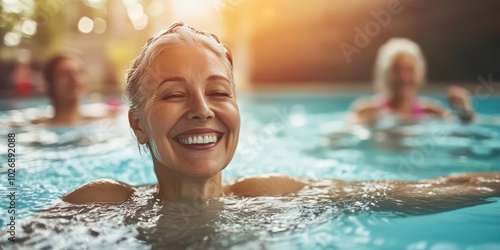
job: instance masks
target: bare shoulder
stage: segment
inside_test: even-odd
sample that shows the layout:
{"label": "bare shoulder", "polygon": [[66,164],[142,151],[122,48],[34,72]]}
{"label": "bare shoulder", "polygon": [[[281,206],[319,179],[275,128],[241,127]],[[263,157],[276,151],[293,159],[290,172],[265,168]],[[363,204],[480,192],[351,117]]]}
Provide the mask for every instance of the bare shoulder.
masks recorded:
{"label": "bare shoulder", "polygon": [[75,204],[94,203],[121,203],[128,199],[132,194],[134,190],[132,186],[118,181],[107,179],[100,179],[85,184],[75,189],[62,197],[63,201]]}
{"label": "bare shoulder", "polygon": [[349,122],[353,124],[360,123],[366,123],[371,121],[375,119],[379,107],[378,103],[374,100],[374,96],[370,98],[362,98],[357,100],[352,104],[350,109],[351,113],[349,118]]}
{"label": "bare shoulder", "polygon": [[365,98],[360,98],[355,101],[351,106],[352,111],[358,113],[368,112],[377,110],[379,106],[377,101],[375,97],[367,97]]}
{"label": "bare shoulder", "polygon": [[239,180],[232,184],[225,186],[225,193],[234,195],[239,196],[254,197],[259,196],[279,196],[292,194],[296,193],[306,186],[308,182],[304,180],[292,177],[280,175],[267,175],[263,176],[260,176],[245,178]]}

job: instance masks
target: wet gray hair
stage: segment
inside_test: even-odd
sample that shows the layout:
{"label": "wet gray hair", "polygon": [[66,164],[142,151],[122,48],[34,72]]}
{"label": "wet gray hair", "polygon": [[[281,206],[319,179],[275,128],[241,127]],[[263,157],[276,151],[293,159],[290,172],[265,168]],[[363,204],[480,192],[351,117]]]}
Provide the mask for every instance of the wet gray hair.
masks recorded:
{"label": "wet gray hair", "polygon": [[408,54],[414,57],[416,61],[416,69],[419,75],[421,80],[425,83],[426,73],[426,64],[425,59],[421,50],[417,43],[411,40],[404,38],[392,38],[384,44],[379,48],[375,65],[374,70],[374,82],[373,82],[375,91],[379,92],[386,91],[389,80],[388,77],[388,71],[392,64],[396,56],[403,53]]}
{"label": "wet gray hair", "polygon": [[[231,83],[234,89],[233,66],[232,56],[230,51],[226,45],[222,44],[216,36],[210,33],[199,31],[181,22],[177,22],[170,26],[166,31],[162,31],[150,38],[143,47],[141,52],[133,61],[127,73],[126,77],[125,96],[130,104],[130,109],[136,114],[144,108],[147,98],[146,94],[143,94],[144,90],[153,85],[149,83],[154,82],[154,73],[153,62],[165,49],[177,46],[184,46],[203,47],[209,49],[221,58],[228,70]],[[170,35],[171,34],[176,34],[176,36]],[[172,63],[168,61],[164,63]]]}

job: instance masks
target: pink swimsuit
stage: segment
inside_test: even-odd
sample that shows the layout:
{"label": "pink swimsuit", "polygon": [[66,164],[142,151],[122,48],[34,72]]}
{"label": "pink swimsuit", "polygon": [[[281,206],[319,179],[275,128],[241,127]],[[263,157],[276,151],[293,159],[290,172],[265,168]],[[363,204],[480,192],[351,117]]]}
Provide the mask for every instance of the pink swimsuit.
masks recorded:
{"label": "pink swimsuit", "polygon": [[[411,110],[411,116],[415,118],[421,118],[425,115],[425,111],[424,110],[417,99],[414,99],[412,103]],[[393,114],[394,112],[390,105],[389,106],[390,99],[388,98],[383,98],[380,106],[380,110],[382,113],[386,113]]]}

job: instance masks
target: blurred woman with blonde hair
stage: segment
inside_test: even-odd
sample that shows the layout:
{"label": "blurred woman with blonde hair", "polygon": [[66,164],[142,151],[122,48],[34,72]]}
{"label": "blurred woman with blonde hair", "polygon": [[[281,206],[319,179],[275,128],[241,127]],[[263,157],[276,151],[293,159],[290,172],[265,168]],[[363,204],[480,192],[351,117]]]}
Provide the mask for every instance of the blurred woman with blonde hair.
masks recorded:
{"label": "blurred woman with blonde hair", "polygon": [[[420,90],[426,82],[426,65],[424,56],[419,46],[414,42],[405,38],[392,38],[379,49],[374,69],[374,87],[378,94],[370,98],[358,100],[353,106],[350,118],[350,123],[371,123],[387,115],[395,115],[412,119],[419,119],[427,116],[442,118],[448,118],[452,117],[451,112],[437,103],[418,96]],[[473,117],[473,112],[469,97],[469,93],[466,89],[456,86],[450,86],[447,92],[451,106],[456,112],[460,119],[465,122],[471,121]]]}

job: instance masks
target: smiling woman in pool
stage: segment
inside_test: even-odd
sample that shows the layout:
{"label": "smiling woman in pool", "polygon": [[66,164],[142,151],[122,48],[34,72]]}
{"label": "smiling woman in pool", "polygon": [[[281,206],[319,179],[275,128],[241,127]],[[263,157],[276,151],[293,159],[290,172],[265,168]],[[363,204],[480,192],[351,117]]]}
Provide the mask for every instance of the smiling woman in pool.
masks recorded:
{"label": "smiling woman in pool", "polygon": [[[221,172],[229,164],[237,147],[240,124],[239,112],[235,96],[232,72],[232,58],[228,49],[211,34],[200,32],[178,22],[163,33],[150,39],[129,71],[126,91],[130,101],[129,122],[140,145],[146,145],[152,154],[154,168],[158,181],[154,198],[187,199],[195,197],[214,198],[226,195],[245,196],[327,195],[333,200],[360,199],[367,196],[377,200],[378,204],[376,208],[387,210],[398,210],[425,203],[429,206],[436,205],[441,210],[485,202],[483,198],[500,196],[500,173],[473,173],[411,182],[395,181],[349,182],[334,180],[309,181],[285,176],[274,175],[259,177],[246,178],[229,185],[222,185]],[[137,188],[126,184],[110,180],[97,180],[79,187],[63,197],[63,201],[74,203],[120,203],[131,198]]]}

